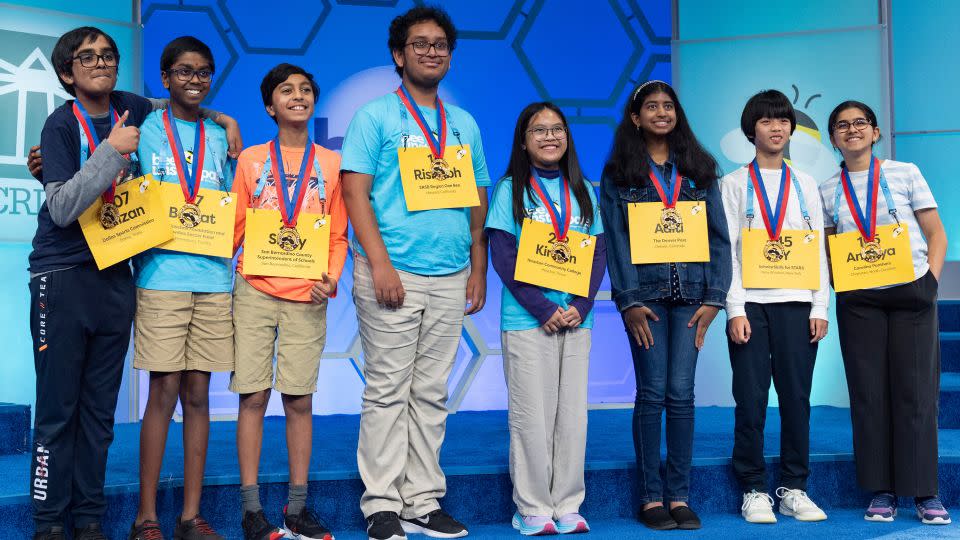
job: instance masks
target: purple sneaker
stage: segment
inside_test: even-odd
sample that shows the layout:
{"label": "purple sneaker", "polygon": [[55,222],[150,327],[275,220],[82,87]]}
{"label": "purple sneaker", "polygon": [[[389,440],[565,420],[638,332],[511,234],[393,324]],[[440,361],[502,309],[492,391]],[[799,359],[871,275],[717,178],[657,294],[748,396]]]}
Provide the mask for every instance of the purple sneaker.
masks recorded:
{"label": "purple sneaker", "polygon": [[948,512],[944,507],[938,496],[934,496],[926,499],[921,502],[916,502],[916,512],[923,524],[932,525],[944,525],[952,523]]}
{"label": "purple sneaker", "polygon": [[864,515],[864,519],[868,521],[887,522],[893,522],[897,512],[897,498],[893,493],[885,492],[878,492],[873,497],[867,510]]}

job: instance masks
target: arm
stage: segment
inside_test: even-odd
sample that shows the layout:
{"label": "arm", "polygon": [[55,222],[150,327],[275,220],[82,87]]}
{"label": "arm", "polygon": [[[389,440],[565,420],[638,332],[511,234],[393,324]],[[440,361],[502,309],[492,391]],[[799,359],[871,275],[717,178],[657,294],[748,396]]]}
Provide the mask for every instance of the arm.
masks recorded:
{"label": "arm", "polygon": [[728,176],[721,184],[722,201],[728,228],[729,243],[731,266],[731,278],[730,287],[726,299],[726,307],[728,319],[732,319],[736,317],[745,317],[746,292],[742,284],[742,277],[739,257],[740,241],[740,230],[741,200],[740,191],[732,178]]}
{"label": "arm", "polygon": [[812,229],[821,235],[819,259],[820,285],[819,289],[813,292],[813,302],[810,315],[810,319],[828,320],[829,292],[829,270],[826,252],[826,239],[824,235],[824,218],[822,204],[818,189],[811,194],[806,193],[816,186],[815,182],[810,182],[809,187],[805,186],[804,196],[810,214]]}
{"label": "arm", "polygon": [[235,194],[236,207],[234,239],[234,252],[235,254],[243,243],[245,228],[246,211],[251,205],[250,194],[247,177],[249,168],[246,160],[241,157],[237,164],[235,175],[231,188],[231,192]]}
{"label": "arm", "polygon": [[536,319],[542,327],[557,310],[559,306],[545,297],[541,288],[533,285],[514,280],[517,256],[516,237],[508,232],[494,228],[487,228],[487,235],[489,239],[491,256],[494,269],[500,278],[503,284],[510,292],[521,306]]}
{"label": "arm", "polygon": [[605,249],[607,258],[607,269],[609,273],[613,297],[619,311],[623,312],[631,307],[644,305],[639,293],[639,281],[636,269],[631,261],[628,226],[617,189],[612,180],[604,175],[601,179],[600,200],[600,211],[606,238],[606,242],[610,244],[609,249]]}
{"label": "arm", "polygon": [[936,208],[928,208],[921,210],[915,211],[915,215],[928,245],[928,250],[927,254],[930,271],[939,282],[944,263],[947,247],[947,237],[942,221]]}
{"label": "arm", "polygon": [[338,183],[332,191],[329,203],[328,213],[331,217],[331,227],[329,253],[328,274],[336,280],[340,279],[346,259],[348,247],[347,233],[348,223],[347,212],[342,192],[342,184]]}
{"label": "arm", "polygon": [[607,253],[604,233],[596,236],[596,242],[591,271],[591,277],[588,297],[576,297],[570,303],[571,306],[576,308],[580,315],[581,319],[585,319],[593,307],[595,299],[601,285],[606,267]]}
{"label": "arm", "polygon": [[717,180],[707,190],[706,202],[708,223],[708,237],[710,260],[705,269],[706,289],[702,303],[719,309],[724,306],[730,286],[732,277],[732,262],[730,233],[719,186]]}
{"label": "arm", "polygon": [[470,251],[471,269],[467,284],[467,293],[468,306],[464,314],[473,314],[479,312],[485,303],[487,263],[488,259],[487,239],[484,234],[484,226],[488,208],[487,187],[478,187],[480,206],[470,208],[472,242]]}

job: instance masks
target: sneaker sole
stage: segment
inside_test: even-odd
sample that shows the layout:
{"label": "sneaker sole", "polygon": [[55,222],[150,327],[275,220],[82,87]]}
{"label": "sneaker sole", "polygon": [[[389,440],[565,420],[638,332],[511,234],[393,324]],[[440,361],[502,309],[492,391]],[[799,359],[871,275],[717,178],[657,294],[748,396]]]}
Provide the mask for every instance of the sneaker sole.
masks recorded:
{"label": "sneaker sole", "polygon": [[393,535],[388,538],[384,539],[377,538],[370,536],[368,536],[368,540],[406,540],[406,536],[400,535]]}
{"label": "sneaker sole", "polygon": [[336,540],[332,534],[328,534],[321,537],[312,537],[304,535],[298,534],[286,527],[283,528],[284,534],[282,538],[286,539],[301,540]]}
{"label": "sneaker sole", "polygon": [[521,535],[528,536],[534,536],[553,535],[558,534],[558,530],[552,524],[548,523],[541,527],[531,527],[523,525],[523,523],[514,516],[511,521],[512,526],[515,530],[519,531]]}
{"label": "sneaker sole", "polygon": [[744,516],[745,521],[749,523],[758,524],[776,524],[777,520],[775,516],[771,515],[770,517],[750,517]]}
{"label": "sneaker sole", "polygon": [[864,514],[864,521],[875,522],[893,522],[897,514],[897,509],[894,509],[892,517],[885,517],[878,515],[870,515]]}
{"label": "sneaker sole", "polygon": [[460,531],[455,533],[445,533],[426,528],[411,522],[401,520],[401,526],[406,533],[419,533],[434,538],[458,538],[467,536],[468,532],[467,530]]}
{"label": "sneaker sole", "polygon": [[798,514],[782,506],[781,505],[779,512],[783,515],[788,517],[792,517],[797,520],[803,522],[816,522],[823,521],[827,519],[827,517],[825,513],[818,514],[813,516]]}
{"label": "sneaker sole", "polygon": [[949,517],[947,518],[941,518],[939,517],[931,519],[924,519],[922,515],[918,511],[918,517],[922,524],[929,525],[947,525],[952,523],[952,521]]}

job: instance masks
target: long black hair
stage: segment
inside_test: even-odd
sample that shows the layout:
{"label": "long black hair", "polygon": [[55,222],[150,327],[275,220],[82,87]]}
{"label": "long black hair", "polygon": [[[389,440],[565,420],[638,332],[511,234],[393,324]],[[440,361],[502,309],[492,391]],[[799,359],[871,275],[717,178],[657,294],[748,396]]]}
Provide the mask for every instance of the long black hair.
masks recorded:
{"label": "long black hair", "polygon": [[675,92],[671,86],[661,81],[651,81],[641,85],[635,90],[625,106],[623,117],[615,132],[612,148],[602,173],[621,186],[643,186],[649,184],[649,154],[646,148],[646,133],[634,124],[630,113],[640,114],[645,99],[652,94],[662,92],[668,95],[674,104],[676,116],[675,128],[666,135],[668,146],[679,174],[693,180],[699,189],[706,188],[713,184],[721,175],[717,162],[710,153],[705,150],[691,130],[686,116]]}
{"label": "long black hair", "polygon": [[567,148],[560,161],[560,171],[567,180],[579,206],[581,215],[581,223],[586,226],[592,222],[594,213],[593,202],[587,189],[592,189],[584,178],[577,155],[573,139],[566,117],[558,107],[550,102],[536,102],[527,106],[521,111],[516,124],[509,163],[504,176],[512,178],[512,207],[515,220],[519,225],[526,216],[525,207],[525,195],[529,195],[532,200],[538,200],[531,183],[532,165],[525,144],[526,132],[533,117],[542,110],[551,110],[559,116],[566,130]]}

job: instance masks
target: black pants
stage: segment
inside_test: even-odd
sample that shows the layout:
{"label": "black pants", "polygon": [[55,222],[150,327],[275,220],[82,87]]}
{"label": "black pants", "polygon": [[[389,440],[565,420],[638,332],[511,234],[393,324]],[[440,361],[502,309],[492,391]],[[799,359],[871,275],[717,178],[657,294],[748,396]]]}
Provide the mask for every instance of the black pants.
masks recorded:
{"label": "black pants", "polygon": [[736,401],[733,464],[735,474],[744,491],[768,491],[764,455],[764,430],[771,377],[778,393],[781,422],[781,487],[805,490],[809,471],[809,439],[810,393],[818,343],[810,343],[810,303],[794,302],[763,304],[749,302],[744,306],[752,332],[749,341],[741,346],[728,340],[733,376],[733,395]]}
{"label": "black pants", "polygon": [[31,303],[30,311],[36,374],[36,403],[30,493],[33,506],[33,517],[38,531],[63,524],[68,510],[77,528],[99,521],[106,507],[103,491],[108,448],[113,439],[114,417],[135,306],[135,289],[129,266],[121,263],[99,272],[94,265],[84,265],[35,277],[30,281]]}
{"label": "black pants", "polygon": [[862,488],[870,491],[889,490],[901,496],[929,496],[937,494],[938,435],[937,431],[940,370],[940,351],[936,301],[938,284],[930,272],[913,282],[887,289],[844,292],[836,295],[840,343],[843,356],[850,399],[854,446],[858,482]]}

